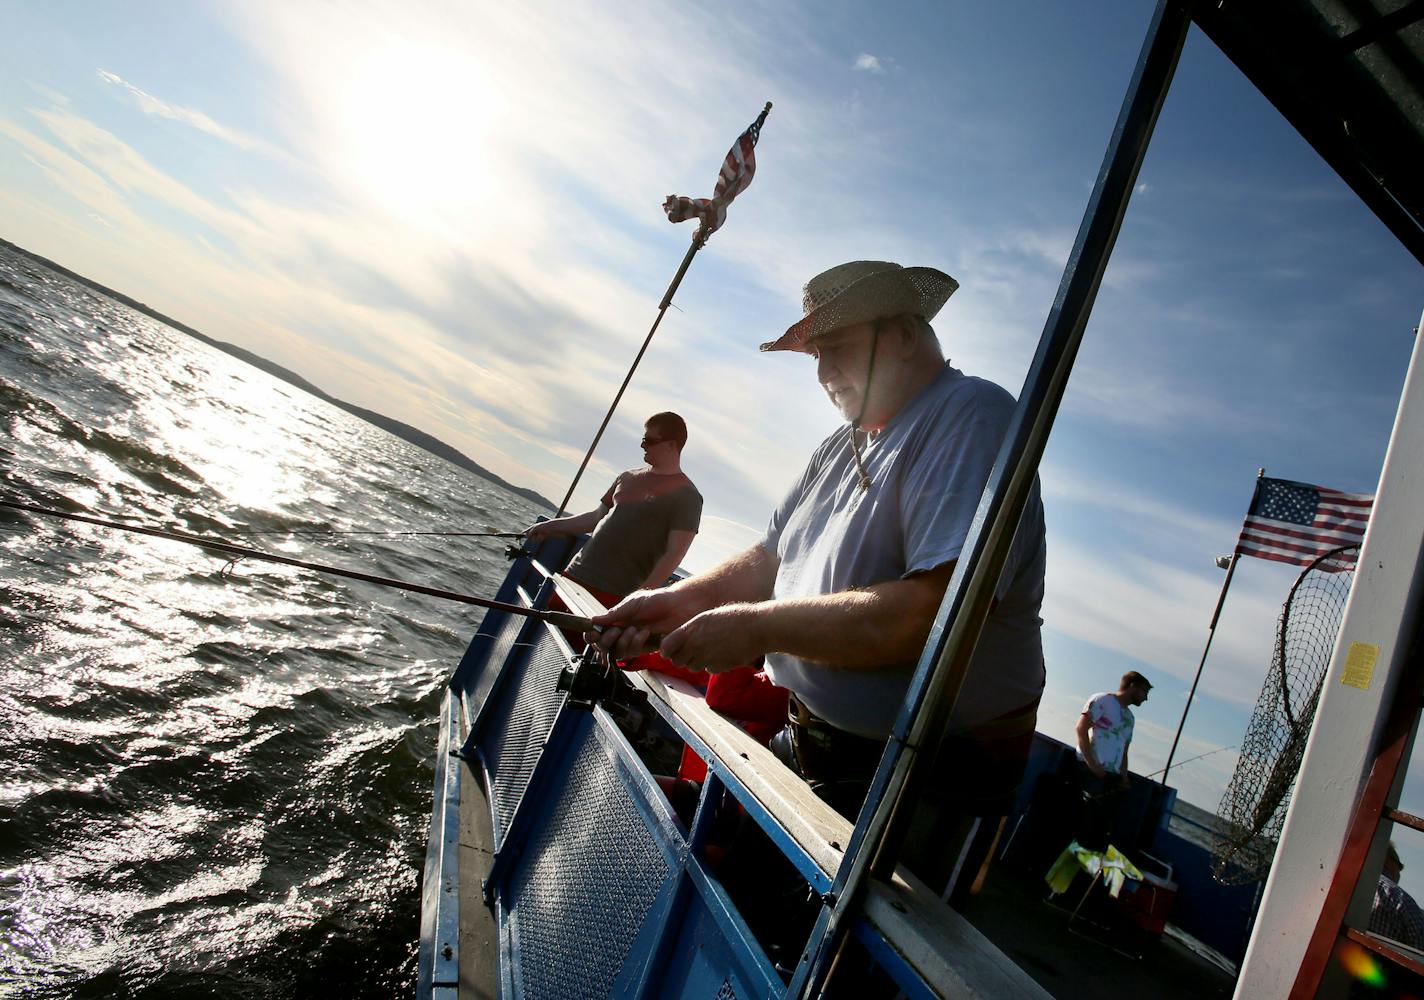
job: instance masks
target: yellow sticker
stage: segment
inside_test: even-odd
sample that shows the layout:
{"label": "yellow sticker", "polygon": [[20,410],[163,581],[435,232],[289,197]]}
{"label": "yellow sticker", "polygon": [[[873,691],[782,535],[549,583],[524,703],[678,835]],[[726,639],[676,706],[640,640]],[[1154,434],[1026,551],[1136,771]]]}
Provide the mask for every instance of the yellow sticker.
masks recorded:
{"label": "yellow sticker", "polygon": [[1351,642],[1343,671],[1342,684],[1368,691],[1379,655],[1380,645],[1360,642]]}

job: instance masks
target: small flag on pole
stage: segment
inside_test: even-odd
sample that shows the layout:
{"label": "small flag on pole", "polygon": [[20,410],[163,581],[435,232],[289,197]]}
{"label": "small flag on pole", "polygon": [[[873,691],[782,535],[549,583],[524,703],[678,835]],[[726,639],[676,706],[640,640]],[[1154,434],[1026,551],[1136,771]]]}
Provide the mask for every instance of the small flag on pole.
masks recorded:
{"label": "small flag on pole", "polygon": [[691,218],[699,218],[708,237],[725,222],[727,206],[752,182],[756,167],[754,150],[763,124],[771,108],[769,101],[756,121],[742,133],[729,151],[720,170],[713,197],[696,199],[673,195],[668,196],[663,206],[671,222],[679,223]]}
{"label": "small flag on pole", "polygon": [[[1299,482],[1262,477],[1257,480],[1256,490],[1235,550],[1237,554],[1307,566],[1326,553],[1343,546],[1358,545],[1362,541],[1372,508],[1373,495],[1350,494]],[[1342,553],[1338,570],[1355,563],[1355,553]]]}

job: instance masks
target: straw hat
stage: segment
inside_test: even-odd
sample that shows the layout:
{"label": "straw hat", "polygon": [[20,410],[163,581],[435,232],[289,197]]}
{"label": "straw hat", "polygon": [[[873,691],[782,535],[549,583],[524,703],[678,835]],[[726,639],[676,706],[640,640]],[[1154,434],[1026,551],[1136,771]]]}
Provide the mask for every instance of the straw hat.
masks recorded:
{"label": "straw hat", "polygon": [[946,273],[930,267],[904,267],[895,263],[879,261],[854,261],[834,267],[811,279],[803,289],[803,318],[791,326],[779,339],[760,345],[762,351],[791,350],[804,351],[807,340],[834,330],[887,317],[908,314],[920,315],[927,321],[933,318],[958,286],[958,282]]}

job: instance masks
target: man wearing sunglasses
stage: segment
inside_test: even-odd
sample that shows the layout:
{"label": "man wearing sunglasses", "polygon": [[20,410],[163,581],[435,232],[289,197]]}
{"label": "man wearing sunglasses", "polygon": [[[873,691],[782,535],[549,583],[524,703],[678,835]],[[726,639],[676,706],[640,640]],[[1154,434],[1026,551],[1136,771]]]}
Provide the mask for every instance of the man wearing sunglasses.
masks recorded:
{"label": "man wearing sunglasses", "polygon": [[531,525],[524,533],[531,541],[553,536],[575,536],[591,532],[591,537],[567,568],[564,574],[586,588],[607,605],[615,604],[630,592],[663,587],[685,556],[699,528],[703,499],[690,479],[680,469],[680,455],[688,437],[685,421],[673,412],[660,412],[648,418],[640,444],[646,466],[620,473],[593,510]]}

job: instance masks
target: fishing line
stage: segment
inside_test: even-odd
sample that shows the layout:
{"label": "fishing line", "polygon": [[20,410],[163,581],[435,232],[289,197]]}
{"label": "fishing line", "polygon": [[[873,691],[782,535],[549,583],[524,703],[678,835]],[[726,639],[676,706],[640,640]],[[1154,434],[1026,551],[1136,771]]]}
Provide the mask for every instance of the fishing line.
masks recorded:
{"label": "fishing line", "polygon": [[[384,529],[334,529],[312,528],[274,529],[233,529],[224,529],[229,535],[283,535],[305,537],[318,537],[336,535],[467,537],[479,537],[517,539],[526,537],[524,532],[513,532],[493,530],[479,531],[427,531]],[[0,504],[9,505],[0,500]]]}
{"label": "fishing line", "polygon": [[507,538],[525,538],[524,532],[485,531],[481,532],[436,531],[382,530],[314,529],[231,529],[230,533],[237,535],[287,535],[310,536],[341,535],[402,536],[474,537]]}
{"label": "fishing line", "polygon": [[534,609],[515,604],[491,600],[405,581],[309,562],[225,542],[184,533],[123,523],[101,518],[53,510],[35,505],[0,499],[0,507],[58,519],[86,523],[115,530],[131,532],[183,543],[240,558],[269,562],[351,579],[535,619],[560,628],[581,632],[602,630],[587,618],[567,613]]}
{"label": "fishing line", "polygon": [[[1226,750],[1233,749],[1236,745],[1227,745],[1206,752],[1177,763],[1173,765],[1174,768],[1182,766],[1186,764]],[[1142,777],[1150,779],[1164,773],[1166,769],[1165,768]]]}

